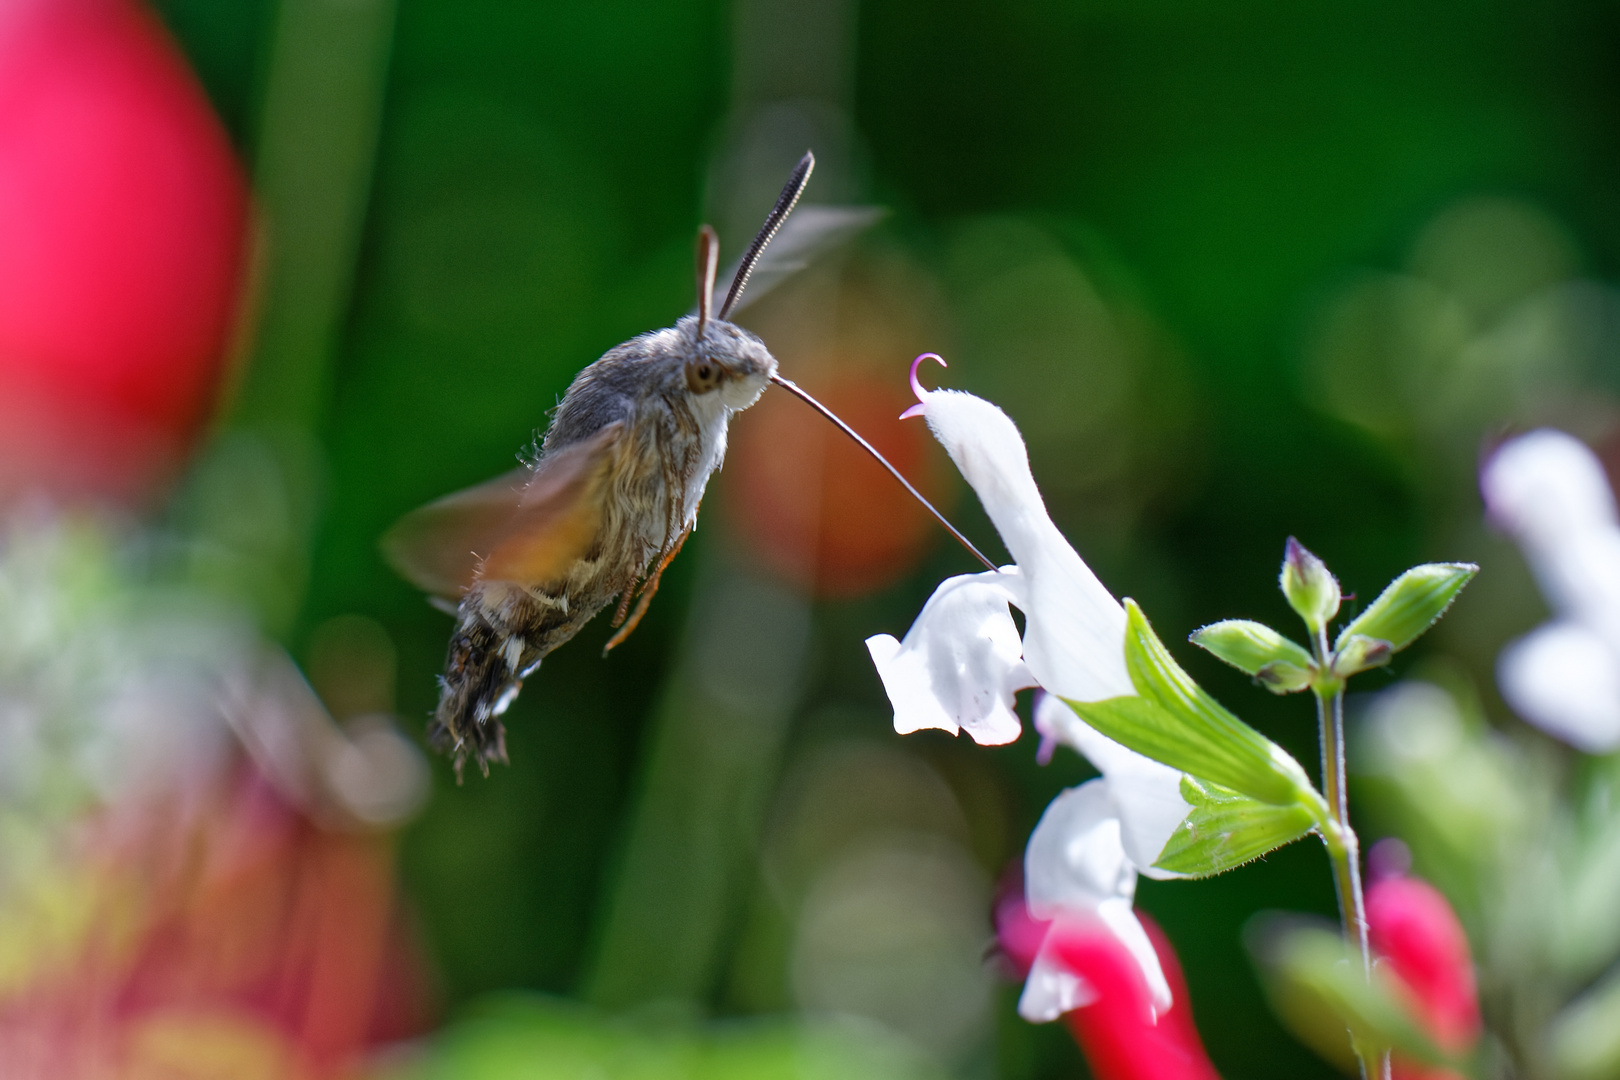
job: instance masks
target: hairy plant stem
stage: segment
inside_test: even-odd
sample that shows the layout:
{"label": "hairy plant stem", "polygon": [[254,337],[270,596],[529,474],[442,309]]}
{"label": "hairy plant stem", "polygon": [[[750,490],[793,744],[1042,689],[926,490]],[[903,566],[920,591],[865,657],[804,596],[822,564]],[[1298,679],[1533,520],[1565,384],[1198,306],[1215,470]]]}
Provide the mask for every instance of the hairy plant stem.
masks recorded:
{"label": "hairy plant stem", "polygon": [[[1332,813],[1336,834],[1326,844],[1332,866],[1344,935],[1359,948],[1365,978],[1371,980],[1372,959],[1360,867],[1359,842],[1349,820],[1344,724],[1344,683],[1335,678],[1331,683],[1315,689],[1321,751],[1323,795]],[[1332,659],[1325,626],[1318,628],[1314,644],[1318,663],[1324,672],[1329,670]],[[1376,1065],[1378,1080],[1390,1080],[1389,1054],[1385,1051],[1380,1053]],[[1362,1077],[1368,1077],[1370,1063],[1357,1048]]]}

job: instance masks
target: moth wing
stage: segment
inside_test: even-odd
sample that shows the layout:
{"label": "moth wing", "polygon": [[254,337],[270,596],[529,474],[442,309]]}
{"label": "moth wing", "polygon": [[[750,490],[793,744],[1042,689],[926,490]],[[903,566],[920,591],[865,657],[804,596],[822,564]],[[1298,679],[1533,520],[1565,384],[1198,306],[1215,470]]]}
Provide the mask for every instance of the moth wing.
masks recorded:
{"label": "moth wing", "polygon": [[[886,208],[871,206],[838,206],[800,205],[785,221],[759,258],[749,278],[747,287],[730,313],[733,316],[835,248],[847,242],[888,215]],[[718,280],[728,285],[734,280],[741,260],[724,269]]]}
{"label": "moth wing", "polygon": [[546,454],[533,469],[524,467],[437,500],[407,514],[382,537],[381,546],[387,560],[403,577],[434,597],[456,602],[475,580],[502,580],[528,585],[564,578],[575,560],[589,553],[601,524],[602,496],[626,425],[615,421],[584,440]]}
{"label": "moth wing", "polygon": [[456,601],[473,579],[482,551],[487,551],[513,520],[532,470],[520,467],[493,479],[443,497],[407,514],[383,535],[380,545],[387,562],[402,576],[431,596]]}

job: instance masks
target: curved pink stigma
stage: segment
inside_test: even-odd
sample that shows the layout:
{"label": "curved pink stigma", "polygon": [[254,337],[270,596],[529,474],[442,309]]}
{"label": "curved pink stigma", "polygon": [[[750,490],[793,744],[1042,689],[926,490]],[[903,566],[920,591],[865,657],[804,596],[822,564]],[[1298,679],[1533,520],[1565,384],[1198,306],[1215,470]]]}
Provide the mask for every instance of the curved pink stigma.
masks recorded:
{"label": "curved pink stigma", "polygon": [[908,408],[899,417],[903,419],[923,414],[927,391],[922,386],[918,377],[918,368],[924,360],[931,359],[936,361],[943,367],[948,367],[946,362],[938,353],[926,352],[917,356],[913,361],[910,368],[909,379],[911,387],[919,403]]}

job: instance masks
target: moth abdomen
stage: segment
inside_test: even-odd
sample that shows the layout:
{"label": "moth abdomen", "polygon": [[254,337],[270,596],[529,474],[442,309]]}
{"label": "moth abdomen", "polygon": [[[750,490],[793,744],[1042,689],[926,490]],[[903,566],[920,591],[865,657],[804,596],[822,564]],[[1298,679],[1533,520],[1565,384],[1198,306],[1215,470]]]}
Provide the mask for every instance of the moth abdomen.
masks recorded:
{"label": "moth abdomen", "polygon": [[573,637],[615,594],[599,586],[584,589],[584,597],[565,588],[520,587],[500,582],[481,582],[470,589],[458,607],[458,624],[450,644],[437,709],[429,726],[428,741],[435,749],[454,755],[458,778],[470,758],[487,774],[489,762],[506,762],[504,727],[500,718],[521,690],[523,680],[533,674],[547,654]]}

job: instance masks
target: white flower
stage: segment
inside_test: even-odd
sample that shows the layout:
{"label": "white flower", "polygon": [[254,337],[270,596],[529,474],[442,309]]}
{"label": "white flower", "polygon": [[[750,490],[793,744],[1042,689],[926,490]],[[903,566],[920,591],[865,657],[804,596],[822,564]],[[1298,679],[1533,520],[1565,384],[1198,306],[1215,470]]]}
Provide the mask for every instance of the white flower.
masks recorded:
{"label": "white flower", "polygon": [[[1036,684],[1061,697],[1088,702],[1135,694],[1124,664],[1125,612],[1053,524],[1031,475],[1024,443],[1012,421],[995,405],[963,392],[922,392],[922,410],[930,426],[979,497],[1018,565],[1000,571],[952,578],[941,584],[902,642],[889,635],[872,636],[866,643],[896,710],[896,729],[904,734],[929,726],[955,732],[965,729],[980,744],[1012,742],[1021,731],[1011,707],[1016,690]],[[1017,605],[1026,615],[1026,630],[1021,643],[1007,605]]]}
{"label": "white flower", "polygon": [[1620,747],[1620,518],[1602,464],[1584,444],[1565,433],[1544,429],[1513,439],[1498,449],[1481,471],[1481,487],[1491,519],[1519,543],[1554,614],[1553,620],[1509,644],[1498,657],[1497,676],[1504,698],[1521,716],[1583,751],[1601,753]]}
{"label": "white flower", "polygon": [[[997,407],[972,395],[951,391],[924,392],[916,383],[912,381],[931,429],[978,496],[1017,564],[998,571],[950,578],[939,586],[902,641],[881,634],[866,642],[894,708],[896,730],[904,734],[926,727],[968,732],[980,744],[1010,743],[1021,731],[1013,706],[1017,690],[1037,684],[1047,692],[1036,707],[1036,726],[1045,737],[1063,742],[1089,758],[1105,776],[1067,791],[1050,805],[1033,835],[1026,853],[1026,902],[1032,917],[1046,922],[1100,921],[1138,959],[1159,1010],[1170,1005],[1170,991],[1149,940],[1131,908],[1139,872],[1167,878],[1178,875],[1151,869],[1174,831],[1192,809],[1180,794],[1181,773],[1120,745],[1086,724],[1063,700],[1096,701],[1136,694],[1124,663],[1126,612],[1052,523],[1033,479],[1024,443],[1012,421]],[[1044,943],[1027,980],[1019,1009],[1028,1020],[1051,1020],[1094,999],[1096,991],[1048,957]],[[1025,614],[1025,633],[1020,641],[1009,605]]]}
{"label": "white flower", "polygon": [[[1053,930],[1066,923],[1096,921],[1106,927],[1136,959],[1152,992],[1155,1009],[1161,1013],[1171,1005],[1171,992],[1151,943],[1132,908],[1138,872],[1123,847],[1121,830],[1109,779],[1096,779],[1063,792],[1047,808],[1031,837],[1025,856],[1025,901],[1032,918],[1053,923]],[[1033,1022],[1046,1022],[1097,1000],[1097,990],[1055,961],[1049,954],[1053,933],[1049,930],[1030,970],[1018,1006],[1020,1015]]]}
{"label": "white flower", "polygon": [[[1136,694],[1124,662],[1125,612],[1051,521],[1034,481],[1023,441],[1014,423],[995,405],[956,391],[921,391],[920,411],[980,499],[1017,563],[1000,571],[950,578],[940,585],[901,642],[890,635],[872,636],[866,643],[895,710],[895,729],[903,735],[927,727],[966,732],[982,745],[1002,744],[1016,739],[1021,729],[1013,707],[1015,691],[1037,684],[1049,693],[1038,710],[1037,727],[1086,756],[1112,780],[1129,853],[1138,868],[1150,868],[1175,827],[1191,809],[1180,795],[1180,774],[1107,738],[1082,721],[1060,699],[1094,701]],[[1024,611],[1026,627],[1021,643],[1008,605]]]}
{"label": "white flower", "polygon": [[1023,656],[1036,681],[1050,692],[1072,700],[1096,701],[1135,693],[1124,663],[1125,611],[1053,524],[1031,474],[1025,445],[1015,425],[998,407],[970,394],[945,390],[925,393],[922,404],[928,424],[981,501],[1021,572],[1009,588],[1027,618]]}

